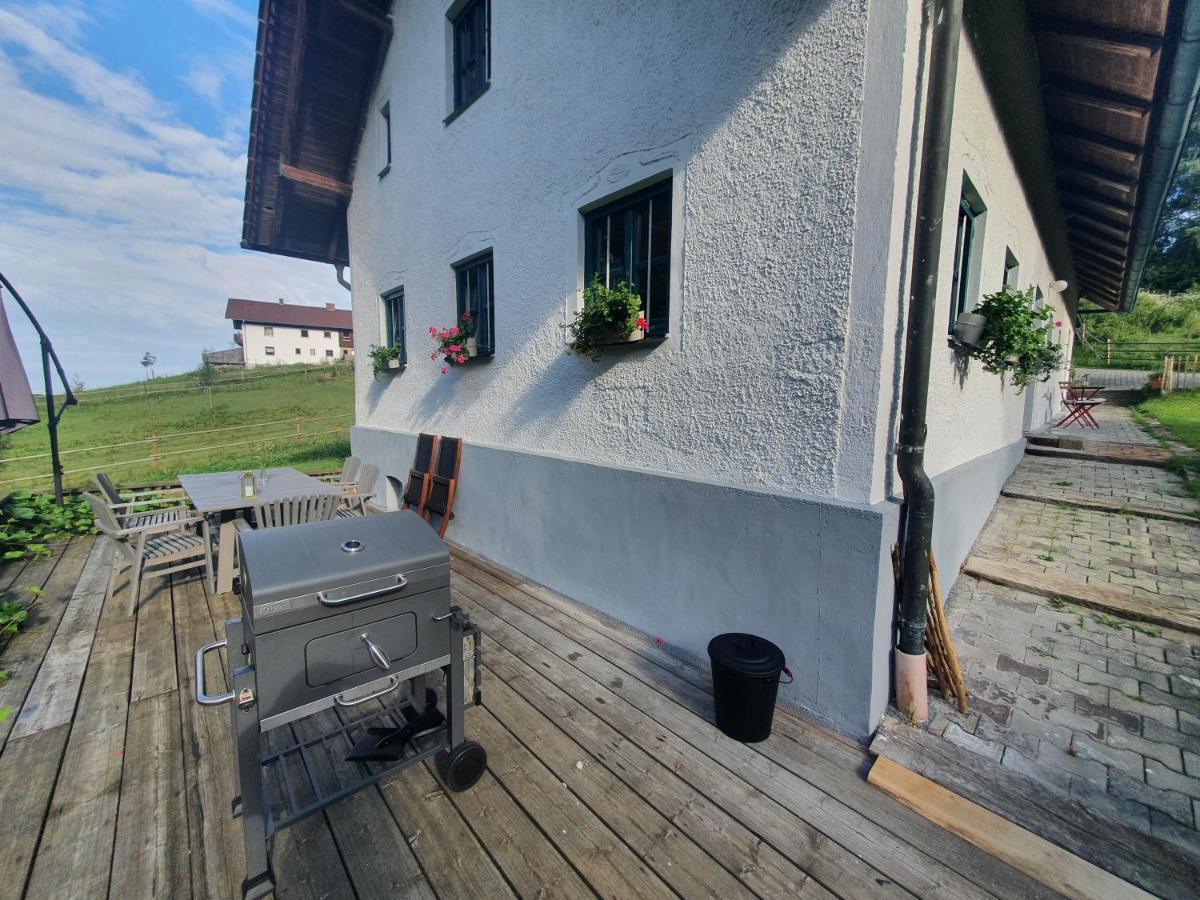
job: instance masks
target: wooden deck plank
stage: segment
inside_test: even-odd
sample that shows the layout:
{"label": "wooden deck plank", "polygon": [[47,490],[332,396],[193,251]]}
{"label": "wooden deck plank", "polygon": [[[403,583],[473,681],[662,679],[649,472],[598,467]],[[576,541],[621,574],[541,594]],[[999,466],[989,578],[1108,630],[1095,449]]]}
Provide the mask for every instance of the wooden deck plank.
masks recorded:
{"label": "wooden deck plank", "polygon": [[979,556],[970,556],[963,565],[964,574],[1020,590],[1049,597],[1063,599],[1079,605],[1116,614],[1128,619],[1200,634],[1200,613],[1192,600],[1163,594],[1154,599],[1132,597],[1127,590],[1073,579],[1033,564],[1010,560],[1003,562]]}
{"label": "wooden deck plank", "polygon": [[1066,896],[1083,900],[1149,899],[1153,896],[993,813],[880,755],[868,776],[870,783],[992,853],[1006,860]]}
{"label": "wooden deck plank", "polygon": [[23,587],[40,587],[42,592],[21,629],[7,641],[0,656],[0,668],[7,672],[8,678],[0,686],[0,708],[9,708],[10,714],[0,725],[0,751],[5,743],[44,659],[47,648],[53,639],[65,610],[75,590],[80,574],[93,547],[92,538],[74,540],[64,549],[62,557],[52,569],[42,567],[36,576],[50,572],[41,584],[27,584],[23,579],[18,581],[12,593],[13,598],[28,603],[29,597]]}
{"label": "wooden deck plank", "polygon": [[[184,780],[189,833],[192,849],[190,865],[193,897],[240,897],[240,883],[245,876],[244,847],[239,821],[232,819],[231,807],[235,770],[228,709],[223,706],[202,706],[195,702],[196,690],[192,661],[195,650],[213,640],[216,632],[202,585],[198,579],[189,579],[171,587],[176,629],[176,661],[181,692],[179,696],[184,765]],[[225,671],[215,658],[210,660],[208,692],[214,694],[226,689]]]}
{"label": "wooden deck plank", "polygon": [[131,703],[175,690],[178,686],[177,669],[175,661],[175,626],[170,587],[163,578],[151,580],[147,587],[154,592],[152,604],[145,596],[136,613],[137,623],[134,651],[133,680],[131,690]]}
{"label": "wooden deck plank", "polygon": [[547,768],[522,745],[491,715],[484,711],[472,717],[472,729],[489,752],[488,769],[509,793],[517,797],[528,814],[601,897],[660,898],[675,896],[674,892],[628,847],[596,813],[583,803]]}
{"label": "wooden deck plank", "polygon": [[11,738],[21,737],[71,722],[75,709],[112,572],[113,548],[110,541],[96,541],[93,546],[82,573],[11,732]]}
{"label": "wooden deck plank", "polygon": [[[840,857],[847,873],[856,871],[867,884],[877,880],[878,874],[863,871],[861,859],[868,859],[888,878],[920,896],[947,894],[977,896],[986,893],[967,879],[851,810],[819,789],[740,743],[727,738],[714,727],[664,695],[633,678],[603,657],[473,582],[465,580],[459,585],[476,605],[481,605],[525,636],[508,645],[527,660],[537,658],[540,665],[553,667],[556,678],[577,681],[580,674],[611,689],[612,701],[600,706],[602,717],[614,715],[623,700],[623,714],[634,708],[662,731],[685,760],[701,752],[688,771],[713,765],[713,778],[720,787],[737,778],[759,790],[765,802],[783,806],[831,841],[829,852],[818,857],[822,866]],[[647,727],[637,716],[630,716],[620,729]],[[835,890],[835,883],[810,870],[828,889]],[[502,593],[512,589],[490,579]],[[594,696],[584,697],[572,690],[578,699],[594,702]],[[588,694],[585,681],[579,689]],[[483,626],[489,631],[495,622]],[[548,652],[559,659],[547,659]]]}
{"label": "wooden deck plank", "polygon": [[[378,791],[365,789],[328,808],[324,813],[356,893],[361,897],[404,897],[416,900],[434,900],[434,895],[412,851]],[[350,747],[339,746],[329,755],[312,753],[313,764],[318,770],[315,775],[323,786],[336,784],[335,771],[343,783],[350,783],[360,777],[355,764],[345,762],[344,755]],[[299,720],[293,725],[296,736],[310,740],[336,727],[339,721],[331,710]]]}
{"label": "wooden deck plank", "polygon": [[29,560],[21,559],[0,566],[0,593],[7,591],[10,587],[18,578]]}
{"label": "wooden deck plank", "polygon": [[[863,749],[778,709],[771,738],[753,745],[753,749],[851,807],[855,811],[960,872],[993,893],[1031,898],[1053,896],[1053,892],[1037,881],[928,820],[901,803],[876,791],[864,779],[872,758]],[[614,625],[589,609],[523,577],[456,548],[451,567],[466,578],[482,571],[522,592],[508,595],[508,599],[553,627],[602,653],[606,659],[713,723],[711,676],[634,633]]]}
{"label": "wooden deck plank", "polygon": [[[159,897],[181,898],[191,896],[190,850],[182,746],[179,697],[170,691],[134,702],[130,705],[109,897],[118,898]],[[173,653],[169,661],[174,668]]]}
{"label": "wooden deck plank", "polygon": [[509,898],[517,896],[492,859],[469,828],[426,766],[413,767],[380,785],[380,792],[439,898]]}
{"label": "wooden deck plank", "polygon": [[[555,687],[676,773],[698,794],[705,796],[833,893],[861,896],[895,896],[906,892],[867,862],[851,854],[798,815],[808,803],[799,804],[793,813],[772,794],[759,790],[626,701],[615,692],[625,685],[618,675],[602,683],[577,670],[477,602],[475,598],[459,594],[488,637],[487,666],[496,672],[502,659],[516,664],[503,674],[506,682],[533,703],[555,708],[550,701]],[[580,646],[579,654],[590,652]]]}
{"label": "wooden deck plank", "polygon": [[22,896],[53,793],[61,759],[70,731],[70,725],[62,725],[24,738],[8,741],[0,758],[0,810],[3,814],[0,829],[0,900],[14,900]]}
{"label": "wooden deck plank", "polygon": [[[76,618],[69,608],[60,627],[95,627],[90,655],[85,652],[81,665],[85,670],[76,710],[73,703],[67,715],[74,714],[70,734],[30,878],[27,896],[33,898],[93,898],[107,895],[122,775],[128,708],[128,688],[131,676],[134,624],[117,596],[104,603],[98,623],[91,617],[91,602],[83,606]],[[80,581],[80,591],[97,591],[103,601],[108,584],[103,571],[94,571],[89,583],[88,570],[98,557],[93,554]],[[106,553],[99,554],[105,567],[111,566],[111,546]]]}
{"label": "wooden deck plank", "polygon": [[820,896],[824,890],[797,867],[672,772],[563,693],[548,690],[533,703],[505,680],[522,683],[519,662],[502,648],[489,643],[483,692],[485,707],[588,805],[603,810],[610,826],[682,896],[736,896],[744,889],[732,878],[736,875],[753,893],[763,896]]}

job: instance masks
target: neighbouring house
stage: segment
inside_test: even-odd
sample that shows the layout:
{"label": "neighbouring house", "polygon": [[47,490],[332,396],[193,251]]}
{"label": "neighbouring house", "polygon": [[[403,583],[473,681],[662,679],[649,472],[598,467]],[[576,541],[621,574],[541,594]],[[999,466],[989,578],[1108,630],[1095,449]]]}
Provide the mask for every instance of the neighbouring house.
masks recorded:
{"label": "neighbouring house", "polygon": [[233,322],[235,349],[204,354],[215,365],[242,365],[249,367],[294,364],[328,364],[352,358],[354,351],[352,310],[337,308],[336,304],[326,303],[323,308],[297,304],[228,298],[225,318]]}
{"label": "neighbouring house", "polygon": [[[743,4],[706,0],[610,4],[473,0],[262,0],[242,246],[350,268],[355,333],[369,345],[397,345],[402,367],[377,380],[365,355],[358,360],[354,453],[387,474],[394,508],[420,431],[466,438],[452,540],[698,657],[720,631],[762,632],[783,647],[796,678],[780,696],[812,716],[856,736],[871,731],[888,702],[898,605],[890,554],[919,499],[903,513],[900,457],[923,465],[936,493],[932,546],[950,582],[1023,450],[1023,434],[1056,418],[1061,372],[1023,392],[968,361],[948,339],[957,316],[1006,283],[1033,287],[1061,325],[1053,333],[1069,359],[1080,296],[1113,310],[1130,308],[1195,96],[1197,3],[1190,0],[966,0],[959,29],[956,0],[782,0]],[[566,326],[591,279],[632,282],[641,298],[647,338],[592,360],[567,353]],[[452,325],[472,312],[478,356],[444,374],[427,329]],[[917,438],[900,441],[903,418]]]}

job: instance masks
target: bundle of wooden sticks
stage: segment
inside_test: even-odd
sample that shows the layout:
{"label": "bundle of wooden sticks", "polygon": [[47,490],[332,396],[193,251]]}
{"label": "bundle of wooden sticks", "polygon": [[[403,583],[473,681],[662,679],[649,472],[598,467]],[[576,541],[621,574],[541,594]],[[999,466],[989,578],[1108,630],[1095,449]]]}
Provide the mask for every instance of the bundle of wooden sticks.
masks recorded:
{"label": "bundle of wooden sticks", "polygon": [[[960,712],[965,713],[969,711],[968,696],[958,659],[952,643],[942,600],[939,573],[935,558],[930,551],[930,566],[931,588],[928,597],[925,643],[929,668],[942,694],[948,701],[955,702]],[[892,554],[895,575],[898,585],[902,576],[899,547],[894,545]]]}

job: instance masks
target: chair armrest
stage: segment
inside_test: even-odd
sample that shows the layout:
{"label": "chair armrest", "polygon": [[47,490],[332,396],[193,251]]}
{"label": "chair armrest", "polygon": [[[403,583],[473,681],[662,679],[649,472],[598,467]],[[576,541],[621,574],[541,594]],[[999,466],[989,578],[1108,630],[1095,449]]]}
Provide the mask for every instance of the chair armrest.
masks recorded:
{"label": "chair armrest", "polygon": [[186,492],[181,488],[165,488],[161,489],[156,489],[131,492],[125,495],[133,500],[141,498],[162,497],[169,497],[173,498],[186,496]]}
{"label": "chair armrest", "polygon": [[191,507],[185,505],[154,508],[141,508],[153,505],[144,503],[137,504],[133,503],[113,504],[109,506],[118,516],[144,515],[159,513],[164,514],[176,514],[180,513],[191,514],[195,512]]}
{"label": "chair armrest", "polygon": [[187,526],[204,523],[208,520],[201,516],[187,516],[189,517],[173,518],[165,522],[153,525],[122,529],[118,534],[124,536],[148,535],[167,532],[184,530]]}
{"label": "chair armrest", "polygon": [[239,517],[233,520],[233,525],[236,533],[240,533],[244,531],[253,530],[249,522],[243,517]]}

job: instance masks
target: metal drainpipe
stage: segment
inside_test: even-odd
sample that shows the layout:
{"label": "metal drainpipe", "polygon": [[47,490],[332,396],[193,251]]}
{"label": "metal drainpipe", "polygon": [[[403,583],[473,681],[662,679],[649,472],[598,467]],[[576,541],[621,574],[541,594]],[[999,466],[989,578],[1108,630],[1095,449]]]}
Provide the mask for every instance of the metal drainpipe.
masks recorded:
{"label": "metal drainpipe", "polygon": [[341,264],[335,264],[336,281],[347,291],[352,291],[351,283],[346,279],[344,273],[345,269],[345,265]]}
{"label": "metal drainpipe", "polygon": [[896,451],[898,471],[906,492],[901,537],[903,568],[898,611],[895,661],[895,688],[897,708],[913,721],[923,721],[928,715],[925,648],[926,613],[929,589],[929,561],[934,519],[934,487],[924,468],[927,405],[932,341],[934,332],[938,273],[960,36],[963,0],[933,0],[930,72],[924,131],[901,398],[901,417]]}

